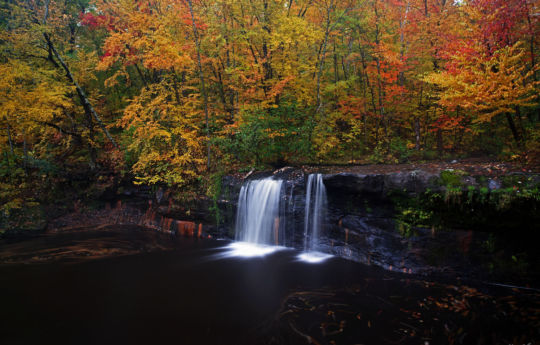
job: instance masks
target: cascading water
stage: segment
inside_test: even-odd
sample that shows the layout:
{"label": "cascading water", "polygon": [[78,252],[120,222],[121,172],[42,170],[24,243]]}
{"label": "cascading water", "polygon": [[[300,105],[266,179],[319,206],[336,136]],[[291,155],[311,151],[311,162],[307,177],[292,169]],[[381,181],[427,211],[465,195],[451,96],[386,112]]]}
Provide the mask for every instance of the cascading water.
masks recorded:
{"label": "cascading water", "polygon": [[278,244],[279,239],[280,215],[280,197],[282,185],[282,180],[275,180],[270,178],[259,180],[253,180],[248,182],[241,187],[238,203],[238,207],[236,221],[236,240],[247,242],[258,244]]}
{"label": "cascading water", "polygon": [[[290,194],[287,202],[287,188],[283,181],[271,178],[246,182],[241,188],[238,201],[238,207],[236,217],[236,241],[228,246],[229,252],[220,255],[220,257],[261,257],[286,248],[282,247],[288,240],[285,235],[287,229],[294,231],[294,216],[287,225],[285,214],[289,212],[294,212],[294,186],[291,186]],[[311,263],[320,263],[332,255],[317,252],[319,241],[319,236],[326,221],[326,212],[327,204],[326,193],[321,174],[313,174],[308,176],[305,212],[304,243],[304,252],[297,256],[300,260]]]}
{"label": "cascading water", "polygon": [[315,251],[318,249],[319,241],[319,236],[326,221],[327,198],[326,191],[322,178],[322,174],[310,174],[308,177],[304,221],[304,251]]}

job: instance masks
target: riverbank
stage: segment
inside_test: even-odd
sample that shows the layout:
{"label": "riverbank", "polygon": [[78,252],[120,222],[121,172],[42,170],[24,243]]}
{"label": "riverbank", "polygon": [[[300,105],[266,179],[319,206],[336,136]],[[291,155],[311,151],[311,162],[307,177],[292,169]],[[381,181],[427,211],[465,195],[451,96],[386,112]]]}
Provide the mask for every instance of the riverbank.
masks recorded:
{"label": "riverbank", "polygon": [[[284,206],[279,220],[283,227],[282,245],[303,249],[304,241],[303,233],[307,175],[320,172],[328,194],[328,212],[320,240],[322,251],[356,261],[398,272],[470,277],[519,285],[538,285],[540,274],[535,263],[539,260],[533,236],[539,223],[540,175],[531,169],[527,170],[510,164],[473,161],[419,164],[354,166],[349,167],[325,166],[288,167],[272,171],[253,171],[228,175],[218,175],[208,194],[185,197],[181,192],[170,189],[111,183],[109,188],[89,199],[75,199],[72,204],[36,206],[37,212],[30,212],[22,228],[6,231],[5,237],[23,237],[29,234],[58,233],[81,227],[104,227],[112,225],[141,226],[169,235],[193,238],[235,238],[234,230],[238,197],[241,186],[247,181],[271,176],[284,181],[280,199]],[[38,231],[27,231],[33,224],[39,224]]]}

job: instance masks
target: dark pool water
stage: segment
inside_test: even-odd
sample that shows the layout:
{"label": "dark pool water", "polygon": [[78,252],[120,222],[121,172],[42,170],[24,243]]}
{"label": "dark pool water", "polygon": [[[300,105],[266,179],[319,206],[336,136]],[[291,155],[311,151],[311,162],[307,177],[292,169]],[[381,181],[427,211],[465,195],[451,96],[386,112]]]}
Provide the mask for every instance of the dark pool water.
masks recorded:
{"label": "dark pool water", "polygon": [[[297,260],[298,251],[285,250],[260,258],[233,258],[222,257],[224,241],[184,239],[174,239],[138,229],[118,227],[50,235],[14,243],[0,242],[0,297],[0,344],[301,344],[310,341],[314,343],[372,344],[393,343],[430,344],[449,343],[489,343],[494,336],[497,342],[517,340],[531,342],[538,340],[538,297],[537,293],[509,290],[488,291],[456,284],[427,281],[427,277],[417,277],[389,272],[334,257],[320,264],[308,264]],[[508,306],[517,305],[515,315],[503,308],[499,318],[499,305],[502,298],[510,298]],[[465,307],[453,307],[452,301],[466,301]],[[528,321],[523,323],[521,310],[525,313]]]}

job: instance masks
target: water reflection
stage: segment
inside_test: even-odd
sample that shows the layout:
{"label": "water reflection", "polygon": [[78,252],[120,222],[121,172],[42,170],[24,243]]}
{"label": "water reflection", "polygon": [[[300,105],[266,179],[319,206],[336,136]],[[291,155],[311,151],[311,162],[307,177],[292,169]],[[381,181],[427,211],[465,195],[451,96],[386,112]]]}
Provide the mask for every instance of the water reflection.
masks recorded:
{"label": "water reflection", "polygon": [[[328,344],[358,343],[369,344],[420,344],[429,340],[430,344],[533,343],[538,339],[538,315],[540,296],[537,291],[508,286],[470,286],[454,278],[450,284],[383,270],[379,267],[367,266],[321,253],[303,253],[287,248],[237,242],[229,243],[189,238],[171,238],[158,233],[115,225],[107,230],[74,232],[41,237],[14,243],[0,243],[0,286],[0,293],[4,297],[0,311],[0,338],[4,344],[126,344],[137,345],[179,343],[199,345],[212,344],[235,345],[270,344],[281,345],[304,343],[311,338],[311,343]],[[207,261],[214,254],[222,258],[235,257],[239,259]]]}

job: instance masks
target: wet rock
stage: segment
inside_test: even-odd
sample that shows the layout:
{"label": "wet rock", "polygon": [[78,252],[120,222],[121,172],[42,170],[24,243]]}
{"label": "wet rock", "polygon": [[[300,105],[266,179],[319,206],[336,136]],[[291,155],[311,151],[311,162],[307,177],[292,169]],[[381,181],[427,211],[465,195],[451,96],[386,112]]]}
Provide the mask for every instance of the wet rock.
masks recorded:
{"label": "wet rock", "polygon": [[[437,173],[418,169],[408,171],[374,174],[339,173],[323,175],[323,180],[327,191],[328,203],[327,218],[320,240],[320,250],[357,261],[409,272],[425,273],[440,272],[480,272],[485,259],[479,259],[482,255],[487,256],[484,249],[487,234],[476,233],[471,237],[470,233],[456,230],[440,232],[428,229],[410,227],[402,228],[398,220],[403,209],[397,210],[395,196],[405,201],[409,198],[418,198],[430,193],[434,195],[445,195],[448,187]],[[272,176],[283,179],[282,206],[280,224],[285,230],[284,245],[302,249],[304,245],[304,212],[307,175],[301,170],[287,167],[273,172],[253,173],[248,179],[258,179]],[[227,215],[220,227],[222,236],[234,237],[234,221],[236,214],[236,204],[239,191],[245,180],[226,176],[222,182],[227,193],[222,193],[219,206],[223,213]],[[467,191],[472,187],[476,189],[489,186],[491,190],[503,188],[498,180],[479,176],[459,175],[459,183],[452,187]],[[535,176],[527,177],[527,186],[531,183]]]}
{"label": "wet rock", "polygon": [[327,189],[331,189],[345,191],[349,194],[352,192],[357,193],[361,193],[382,194],[384,187],[384,175],[370,175],[346,173],[340,173],[338,174],[324,175],[323,180]]}
{"label": "wet rock", "polygon": [[498,180],[492,179],[490,179],[488,183],[488,188],[491,190],[497,190],[501,188],[501,184]]}
{"label": "wet rock", "polygon": [[158,204],[162,201],[164,196],[164,192],[163,188],[159,187],[155,194],[155,198]]}
{"label": "wet rock", "polygon": [[340,190],[348,194],[355,193],[382,194],[386,194],[395,191],[402,191],[407,193],[416,194],[424,192],[429,189],[432,190],[439,190],[442,188],[438,183],[438,175],[426,171],[418,170],[411,171],[383,174],[376,174],[370,175],[346,173],[333,174],[324,176],[325,185],[330,189]]}
{"label": "wet rock", "polygon": [[395,190],[404,191],[408,193],[418,194],[424,192],[429,189],[434,190],[438,190],[441,188],[437,183],[438,179],[438,175],[420,170],[416,170],[408,172],[393,173],[385,175],[384,191],[388,193]]}
{"label": "wet rock", "polygon": [[476,180],[475,177],[471,176],[464,176],[462,179],[462,183],[463,183],[468,186],[477,187],[479,185]]}

